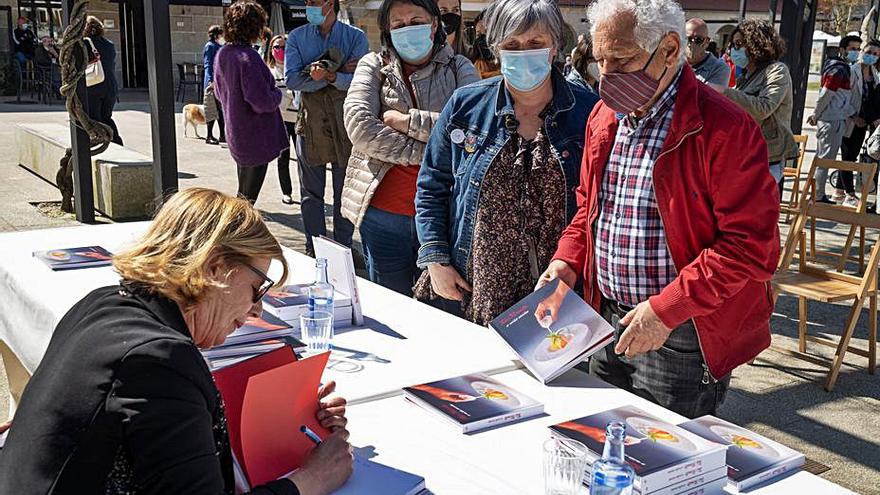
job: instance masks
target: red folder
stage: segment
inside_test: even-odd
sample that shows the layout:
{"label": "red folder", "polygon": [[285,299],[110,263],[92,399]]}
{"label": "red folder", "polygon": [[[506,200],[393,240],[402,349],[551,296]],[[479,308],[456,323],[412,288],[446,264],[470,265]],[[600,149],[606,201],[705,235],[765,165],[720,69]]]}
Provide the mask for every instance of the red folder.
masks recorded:
{"label": "red folder", "polygon": [[240,462],[243,458],[240,424],[248,381],[251,376],[295,362],[297,357],[289,346],[285,346],[278,349],[221,369],[213,373],[215,382],[224,400],[226,418],[231,447],[236,459],[238,459],[245,476],[249,478],[245,466]]}
{"label": "red folder", "polygon": [[307,456],[317,446],[300,429],[304,424],[322,438],[331,433],[317,422],[318,401],[317,396],[322,374],[329,357],[328,352],[302,360],[287,363],[273,369],[251,375],[247,380],[240,422],[241,449],[242,455],[239,460],[252,487],[280,478],[300,467]]}

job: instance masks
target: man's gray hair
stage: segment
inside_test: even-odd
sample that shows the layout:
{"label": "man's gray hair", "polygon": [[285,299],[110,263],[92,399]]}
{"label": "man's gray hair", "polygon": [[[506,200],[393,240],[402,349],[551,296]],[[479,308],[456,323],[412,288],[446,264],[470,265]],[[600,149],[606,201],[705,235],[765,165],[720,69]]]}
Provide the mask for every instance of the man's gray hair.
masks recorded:
{"label": "man's gray hair", "polygon": [[685,15],[679,3],[673,0],[598,0],[587,9],[587,15],[591,35],[595,36],[595,30],[598,25],[610,20],[622,13],[631,13],[635,18],[634,37],[639,46],[650,53],[654,51],[663,37],[670,33],[674,33],[678,35],[681,44],[679,64],[684,62],[685,56],[684,46],[686,42],[685,27]]}
{"label": "man's gray hair", "polygon": [[498,56],[498,46],[505,40],[512,36],[521,34],[533,28],[537,27],[551,36],[558,55],[562,51],[564,43],[563,34],[565,27],[565,22],[555,0],[497,0],[488,7],[484,20],[487,32],[487,41]]}

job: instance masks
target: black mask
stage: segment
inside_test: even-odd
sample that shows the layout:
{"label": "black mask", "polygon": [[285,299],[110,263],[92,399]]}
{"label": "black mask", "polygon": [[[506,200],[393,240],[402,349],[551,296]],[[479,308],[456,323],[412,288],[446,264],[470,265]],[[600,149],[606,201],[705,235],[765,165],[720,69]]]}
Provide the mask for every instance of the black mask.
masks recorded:
{"label": "black mask", "polygon": [[442,14],[441,18],[445,31],[448,35],[457,32],[461,22],[461,15],[453,13],[449,12],[451,13]]}

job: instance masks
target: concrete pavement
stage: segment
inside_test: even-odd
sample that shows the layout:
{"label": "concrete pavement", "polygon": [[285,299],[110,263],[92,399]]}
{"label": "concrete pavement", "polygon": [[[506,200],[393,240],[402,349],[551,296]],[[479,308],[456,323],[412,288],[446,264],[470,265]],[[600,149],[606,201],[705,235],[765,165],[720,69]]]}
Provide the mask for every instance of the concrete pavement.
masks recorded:
{"label": "concrete pavement", "polygon": [[[740,367],[734,373],[731,390],[719,415],[782,442],[831,468],[823,477],[862,493],[880,495],[880,377],[867,375],[865,359],[849,355],[834,392],[829,393],[820,388],[825,371],[817,367],[791,358],[772,350],[766,350],[754,364]],[[76,224],[70,215],[50,219],[30,204],[60,199],[58,191],[16,165],[15,151],[12,147],[13,124],[19,122],[66,122],[62,107],[0,105],[0,196],[5,199],[0,209],[0,231],[26,230]],[[235,166],[226,149],[183,137],[178,105],[177,126],[180,187],[205,186],[232,193],[236,190]],[[272,231],[286,245],[298,250],[304,250],[304,237],[298,204],[291,206],[282,204],[276,167],[271,165],[257,207],[265,213]],[[125,145],[151,156],[149,109],[143,93],[125,93],[115,115]],[[796,350],[797,320],[797,300],[784,296],[779,299],[771,324],[776,344]],[[839,335],[846,313],[844,306],[812,303],[808,314],[811,332],[826,332]],[[820,224],[819,244],[831,244],[846,235],[832,225]],[[864,347],[867,339],[866,310],[859,325],[852,345]],[[5,417],[7,405],[4,377],[0,377],[0,418]],[[291,163],[294,198],[298,200],[296,166]],[[828,356],[830,350],[813,348]],[[812,138],[808,150],[816,149]],[[780,229],[785,233],[787,225],[780,223]],[[811,129],[805,127],[805,133],[812,135]],[[878,233],[870,232],[875,240]]]}

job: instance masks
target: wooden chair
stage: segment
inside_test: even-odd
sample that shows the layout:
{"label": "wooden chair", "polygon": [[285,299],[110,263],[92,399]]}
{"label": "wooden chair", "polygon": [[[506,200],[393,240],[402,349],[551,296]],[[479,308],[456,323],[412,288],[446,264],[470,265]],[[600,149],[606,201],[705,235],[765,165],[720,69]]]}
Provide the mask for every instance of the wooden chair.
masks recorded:
{"label": "wooden chair", "polygon": [[[802,167],[805,158],[808,136],[802,135],[795,135],[794,140],[798,145],[799,153],[795,163],[795,167],[785,167],[783,170],[783,177],[787,177],[792,178],[792,191],[787,202],[782,202],[780,209],[780,214],[786,214],[785,222],[789,223],[792,216],[797,214],[797,209],[800,190],[800,179]],[[813,186],[812,191],[816,190]]]}
{"label": "wooden chair", "polygon": [[[877,271],[880,260],[880,242],[875,234],[867,265],[861,276],[844,273],[854,231],[852,227],[846,244],[835,267],[811,264],[806,253],[805,227],[808,220],[815,218],[832,221],[854,227],[880,229],[880,216],[868,214],[861,210],[817,202],[807,194],[808,182],[804,187],[800,196],[799,207],[801,213],[796,216],[783,250],[777,274],[772,281],[777,292],[797,295],[799,302],[799,344],[797,352],[773,346],[776,350],[830,369],[825,385],[826,390],[830,391],[834,388],[846,351],[868,358],[868,372],[874,375],[876,367],[877,313]],[[839,341],[807,334],[807,300],[814,300],[828,303],[852,301],[851,307]],[[849,343],[861,313],[865,299],[869,299],[869,315],[868,350],[852,347]],[[835,356],[831,362],[806,353],[806,345],[808,341],[836,348]],[[814,178],[816,169],[820,167],[844,168],[862,164],[847,164],[840,162],[814,160],[807,179]],[[789,268],[799,246],[799,261],[797,268]]]}
{"label": "wooden chair", "polygon": [[[817,260],[821,257],[826,259],[837,260],[839,270],[849,261],[857,261],[859,265],[859,272],[863,272],[865,265],[865,227],[861,225],[851,225],[844,249],[844,256],[840,257],[835,253],[816,248],[816,217],[811,217],[810,221],[809,250],[808,254],[811,259]],[[855,176],[862,173],[863,179],[860,191],[858,204],[855,208],[839,205],[825,205],[856,213],[864,213],[866,209],[868,196],[873,185],[873,178],[877,167],[876,163],[849,162],[815,158],[813,162],[812,172],[817,168],[826,168],[830,175],[830,170],[834,169],[853,172]],[[857,231],[859,236],[858,258],[850,257],[849,253]],[[812,200],[815,200],[816,193],[815,188],[815,179],[814,175],[808,175],[807,185],[804,189],[805,194],[812,183]],[[799,205],[798,210],[803,211]]]}

